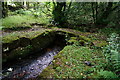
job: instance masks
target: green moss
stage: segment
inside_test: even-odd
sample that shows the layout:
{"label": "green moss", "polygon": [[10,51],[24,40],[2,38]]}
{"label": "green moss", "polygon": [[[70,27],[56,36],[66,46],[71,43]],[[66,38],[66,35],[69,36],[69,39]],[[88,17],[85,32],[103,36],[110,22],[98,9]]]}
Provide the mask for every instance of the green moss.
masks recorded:
{"label": "green moss", "polygon": [[35,50],[40,50],[38,49],[44,48],[53,42],[55,38],[55,35],[52,33],[48,33],[47,35],[45,34],[44,36],[44,32],[43,34],[38,36],[35,38],[31,40],[31,44]]}
{"label": "green moss", "polygon": [[44,70],[41,74],[42,75],[40,75],[36,78],[47,78],[45,77],[49,78],[53,78],[53,74],[55,74],[56,73],[54,69],[50,68],[53,66],[49,67],[48,67],[45,69]]}
{"label": "green moss", "polygon": [[72,37],[69,39],[76,40],[77,40],[77,37]]}
{"label": "green moss", "polygon": [[[39,51],[49,45],[54,41],[55,37],[54,31],[46,31],[46,32],[35,34],[34,38],[32,37],[31,39],[24,37],[20,38],[16,40],[14,40],[8,43],[3,43],[3,53],[5,53],[7,52],[4,50],[8,49],[8,51],[11,51],[7,54],[10,54],[8,56],[4,56],[4,59],[7,59],[7,61],[11,59],[14,59],[19,57],[26,56],[26,54],[30,53],[30,51]],[[31,48],[27,47],[30,45],[33,47]]]}
{"label": "green moss", "polygon": [[72,44],[78,41],[76,40],[68,40],[68,43]]}
{"label": "green moss", "polygon": [[[95,74],[98,72],[96,71],[100,69],[102,65],[101,63],[105,62],[103,55],[102,57],[99,55],[102,55],[101,52],[98,51],[97,53],[95,50],[91,50],[90,48],[86,47],[77,46],[69,45],[71,46],[67,46],[61,51],[60,52],[60,53],[54,57],[53,64],[47,67],[45,70],[45,72],[47,68],[49,75],[45,76],[41,73],[42,76],[44,76],[44,78],[48,78],[48,76],[54,77],[57,78],[81,78],[79,79],[86,78],[95,78],[89,74]],[[84,64],[84,61],[88,61],[92,63],[91,64],[95,67],[88,66]],[[52,74],[51,70],[52,70],[56,71]],[[44,71],[43,72],[44,74]]]}
{"label": "green moss", "polygon": [[79,46],[91,45],[90,43],[92,42],[91,39],[84,36],[80,36],[79,34],[79,37],[71,37],[69,41],[68,39],[68,43],[70,44],[81,45]]}
{"label": "green moss", "polygon": [[[67,60],[69,63],[69,59],[72,57],[75,58],[80,58],[80,57],[83,59],[79,59],[82,60],[82,61],[85,60],[89,60],[89,57],[90,59],[93,55],[94,56],[93,54],[91,57],[90,53],[91,55],[91,50],[88,49],[90,48],[87,48],[79,47],[79,45],[82,45],[83,46],[89,42],[91,42],[91,39],[86,37],[87,36],[81,36],[80,33],[78,38],[78,33],[77,35],[75,35],[76,33],[73,31],[74,32],[70,31],[70,33],[67,29],[67,31],[61,30],[48,29],[44,29],[42,30],[37,31],[25,32],[15,32],[5,36],[3,36],[3,40],[4,42],[2,43],[11,43],[16,40],[17,41],[19,42],[16,43],[19,43],[16,47],[15,45],[15,48],[19,47],[22,45],[22,47],[24,47],[26,46],[30,44],[31,45],[33,50],[35,50],[35,51],[40,49],[43,48],[44,48],[50,44],[54,39],[55,34],[57,34],[57,32],[62,33],[64,35],[68,34],[67,35],[69,36],[70,34],[70,40],[67,42],[72,43],[78,44],[78,45],[78,47],[76,47],[72,45],[70,46],[65,47],[65,49],[59,53],[62,55],[59,55],[55,56],[55,63],[61,63],[61,67],[62,66],[66,65]],[[18,57],[21,56],[20,53],[26,54],[30,51],[28,50],[30,49],[24,50],[24,48],[23,49],[22,51],[21,48],[18,48],[18,50],[13,50],[10,55],[9,57],[12,58],[18,56]],[[26,42],[27,39],[31,40],[30,41],[30,43],[21,44],[22,40],[21,39],[20,44],[18,38],[19,39],[24,38],[22,37],[26,38],[24,42]],[[60,66],[59,64],[54,64],[53,67],[56,68]],[[86,53],[87,58],[83,56],[82,57],[83,53]],[[12,46],[14,45],[12,43],[10,47],[9,45],[9,47],[12,49],[10,50],[15,49],[11,47]],[[104,44],[103,43],[101,44],[100,45],[100,46]],[[73,37],[73,36],[77,36],[77,37]],[[15,42],[14,44],[16,44]],[[7,56],[6,58],[8,58]],[[78,59],[78,61],[80,60]],[[67,56],[68,55],[70,56]]]}
{"label": "green moss", "polygon": [[86,40],[84,41],[90,42],[91,40],[91,39],[84,36],[79,36],[80,40]]}
{"label": "green moss", "polygon": [[40,35],[42,35],[46,30],[47,32],[47,29],[43,30],[42,29],[38,31],[24,32],[17,32],[9,33],[9,34],[2,37],[3,44],[4,43],[9,43],[15,40],[19,39],[23,37],[27,38],[32,39]]}
{"label": "green moss", "polygon": [[4,56],[6,55],[3,55],[3,59],[4,61],[2,62],[6,62],[13,59],[17,59],[22,58],[31,53],[32,47],[33,46],[29,45],[25,47],[20,47],[11,51],[9,54],[10,55]]}
{"label": "green moss", "polygon": [[[82,32],[70,29],[58,28],[54,28],[52,29],[58,32],[62,32],[65,36],[65,34],[70,36],[71,37],[80,35]],[[76,32],[77,32],[77,33],[76,34]]]}
{"label": "green moss", "polygon": [[2,38],[3,43],[10,43],[12,41],[19,39],[19,37],[17,36],[18,35],[13,33],[2,37]]}
{"label": "green moss", "polygon": [[96,40],[97,41],[93,41],[93,44],[97,47],[102,47],[108,44],[107,43],[106,41],[102,41]]}
{"label": "green moss", "polygon": [[88,43],[84,40],[79,40],[79,44],[82,46],[86,45]]}
{"label": "green moss", "polygon": [[[23,37],[31,39],[33,39],[40,35],[44,35],[43,34],[45,35],[49,33],[50,32],[60,32],[60,33],[69,37],[70,35],[70,37],[75,36],[82,35],[80,34],[76,34],[76,31],[74,30],[58,29],[41,29],[37,31],[24,32],[20,31],[22,32],[15,32],[7,34],[4,36],[2,38],[3,43],[9,43],[13,41]],[[80,36],[80,38],[85,40],[88,41],[89,41],[89,39],[83,36]],[[79,33],[81,33],[80,31]]]}

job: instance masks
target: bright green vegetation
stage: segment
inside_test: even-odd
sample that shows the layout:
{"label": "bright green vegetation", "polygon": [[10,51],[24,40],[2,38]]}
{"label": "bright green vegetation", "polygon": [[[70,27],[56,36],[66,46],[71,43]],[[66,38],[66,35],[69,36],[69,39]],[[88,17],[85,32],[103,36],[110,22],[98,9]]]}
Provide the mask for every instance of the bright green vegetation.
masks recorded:
{"label": "bright green vegetation", "polygon": [[15,15],[7,17],[3,19],[2,20],[2,28],[5,29],[15,29],[24,28],[22,29],[26,28],[30,28],[33,26],[29,25],[34,23],[43,24],[48,24],[48,20],[42,17],[35,17],[31,15]]}
{"label": "bright green vegetation", "polygon": [[54,41],[55,37],[55,36],[53,32],[55,31],[51,30],[53,31],[47,30],[42,30],[40,33],[40,29],[39,31],[33,32],[29,33],[31,32],[27,33],[29,34],[25,33],[23,34],[25,35],[17,34],[15,37],[14,34],[10,36],[8,35],[3,37],[4,42],[3,43],[2,49],[3,51],[3,56],[2,54],[3,58],[3,62],[6,62],[10,60],[19,60],[17,59],[25,57],[31,53],[33,53],[37,51],[40,51],[42,47],[43,48],[47,48],[45,47],[49,45]]}
{"label": "bright green vegetation", "polygon": [[[53,64],[50,65],[37,77],[42,78],[81,78],[79,79],[88,78],[116,78],[119,76],[120,72],[120,41],[119,37],[120,31],[120,10],[119,5],[120,7],[119,1],[118,3],[110,2],[98,2],[94,3],[88,2],[89,3],[82,2],[84,3],[74,2],[33,2],[35,3],[25,1],[22,3],[14,2],[11,1],[7,2],[2,2],[3,12],[2,19],[0,19],[0,22],[2,22],[2,25],[0,25],[0,30],[3,30],[3,37],[1,34],[0,38],[2,41],[3,47],[2,45],[3,55],[3,62],[7,62],[7,60],[22,57],[22,56],[27,58],[26,55],[30,53],[41,49],[42,48],[46,48],[46,46],[50,45],[55,39],[56,33],[65,37],[66,43],[67,44],[62,51],[61,51],[54,57]],[[90,62],[90,65],[86,64]],[[107,35],[111,35],[110,37]]]}
{"label": "bright green vegetation", "polygon": [[[76,34],[74,34],[74,32],[67,30],[69,31],[67,31],[60,29],[56,30],[58,29],[39,29],[41,30],[26,32],[23,31],[19,32],[15,32],[8,34],[4,35],[2,39],[3,40],[2,44],[3,42],[3,61],[5,62],[11,59],[18,58],[30,53],[36,51],[41,50],[39,49],[44,48],[52,43],[55,39],[57,34],[62,35],[66,37],[65,39],[69,39],[70,36],[76,36]],[[6,51],[9,51],[7,52],[11,51],[10,52],[9,55],[6,55]],[[27,48],[27,46],[31,46],[31,48]],[[85,36],[84,38],[80,38],[84,40],[85,40]]]}
{"label": "bright green vegetation", "polygon": [[[24,37],[31,39],[32,39],[38,36],[39,35],[40,35],[45,32],[46,35],[47,33],[46,32],[54,31],[58,31],[59,33],[59,31],[65,33],[66,33],[66,38],[68,34],[78,35],[83,34],[84,35],[88,33],[83,33],[79,31],[66,29],[58,28],[44,29],[46,28],[40,28],[39,30],[31,31],[30,32],[26,31],[20,31],[7,34],[3,36],[2,35],[2,39],[3,43],[9,43],[10,42],[18,39]],[[80,37],[87,40],[88,39],[90,39],[83,36]],[[76,34],[76,32],[77,32],[77,33]]]}
{"label": "bright green vegetation", "polygon": [[119,39],[120,39],[119,35],[115,33],[113,33],[109,36],[111,37],[109,39],[108,37],[109,45],[107,45],[107,46],[103,48],[103,52],[106,58],[107,62],[107,67],[108,69],[113,71],[119,76],[120,76],[119,71],[120,73],[120,43]]}
{"label": "bright green vegetation", "polygon": [[[117,78],[117,76],[113,72],[105,70],[106,59],[105,58],[101,51],[93,49],[91,49],[88,47],[79,46],[73,45],[68,45],[70,46],[66,46],[59,54],[54,57],[53,64],[49,66],[43,71],[39,77],[46,78]],[[85,62],[86,61],[87,61],[91,63],[91,66],[86,65]]]}
{"label": "bright green vegetation", "polygon": [[[82,41],[81,37],[79,37],[79,39],[76,37],[71,37],[70,41],[69,39],[68,42],[71,43],[73,44],[71,45],[65,46],[63,50],[57,55],[54,57],[53,64],[49,65],[38,77],[39,78],[81,78],[79,79],[86,78],[90,79],[95,78],[107,78],[109,79],[114,78],[118,78],[119,74],[119,56],[119,44],[116,38],[118,38],[113,34],[109,41],[112,41],[111,44],[107,46],[103,52],[101,47],[102,47],[108,44],[104,41],[96,42],[96,44],[95,45],[88,44],[89,42],[84,39]],[[86,61],[90,63],[92,65],[86,65],[85,63]],[[80,45],[83,43],[84,43],[84,45]],[[95,48],[95,47],[99,47],[100,48]],[[90,49],[90,45],[92,46]],[[112,60],[112,62],[109,61]],[[110,50],[110,54],[109,51],[109,50]],[[80,38],[81,40],[79,40]],[[87,43],[88,45],[86,45]],[[115,44],[117,45],[114,45]],[[111,47],[112,46],[114,47]],[[113,55],[110,55],[111,54]]]}
{"label": "bright green vegetation", "polygon": [[[120,43],[119,39],[118,34],[114,33],[114,35],[113,33],[109,39],[108,38],[109,43],[108,46],[107,44],[105,41],[101,41],[101,42],[103,45],[98,47],[101,47],[99,48],[95,48],[94,46],[99,45],[100,43],[95,44],[97,45],[91,45],[94,47],[89,48],[91,47],[88,45],[81,46],[81,42],[75,37],[71,37],[71,39],[67,42],[72,43],[74,44],[66,46],[65,46],[63,50],[57,55],[54,57],[53,64],[50,65],[37,77],[42,78],[81,78],[79,79],[86,78],[102,78],[109,79],[114,78],[118,78],[119,74],[120,64],[119,59]],[[86,61],[90,63],[92,65],[86,65],[85,63]],[[82,40],[82,42],[87,43],[89,43],[84,40]],[[105,46],[106,44],[107,46],[106,47]]]}
{"label": "bright green vegetation", "polygon": [[2,38],[3,43],[8,43],[18,39],[24,37],[31,39],[32,39],[37,36],[41,34],[47,30],[43,29],[45,30],[42,29],[38,31],[24,32],[14,32],[4,36]]}

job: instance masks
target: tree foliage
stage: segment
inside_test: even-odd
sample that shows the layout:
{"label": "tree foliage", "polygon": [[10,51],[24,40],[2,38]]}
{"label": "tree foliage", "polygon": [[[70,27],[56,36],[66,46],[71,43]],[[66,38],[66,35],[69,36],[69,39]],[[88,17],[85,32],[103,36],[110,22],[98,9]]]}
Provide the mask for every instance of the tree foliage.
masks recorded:
{"label": "tree foliage", "polygon": [[2,14],[3,12],[3,17],[4,17],[8,16],[10,11],[16,11],[21,9],[25,10],[29,10],[33,9],[35,13],[36,17],[40,17],[37,15],[44,15],[48,17],[49,17],[50,21],[53,24],[58,26],[65,27],[73,28],[79,26],[79,27],[83,26],[96,26],[98,28],[103,28],[107,26],[114,26],[119,27],[120,23],[119,21],[120,21],[119,17],[120,13],[120,6],[119,8],[120,2],[87,2],[89,3],[83,2],[72,2],[72,0],[71,1],[71,2],[39,2],[3,2],[2,5],[3,9]]}

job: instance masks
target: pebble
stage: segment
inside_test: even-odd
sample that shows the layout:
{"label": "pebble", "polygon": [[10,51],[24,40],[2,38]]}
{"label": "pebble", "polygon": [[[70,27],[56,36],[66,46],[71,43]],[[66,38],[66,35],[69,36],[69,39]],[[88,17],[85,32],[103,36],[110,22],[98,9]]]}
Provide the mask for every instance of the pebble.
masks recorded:
{"label": "pebble", "polygon": [[91,62],[87,61],[83,62],[88,66],[91,66]]}
{"label": "pebble", "polygon": [[12,72],[13,70],[13,68],[9,68],[8,71]]}

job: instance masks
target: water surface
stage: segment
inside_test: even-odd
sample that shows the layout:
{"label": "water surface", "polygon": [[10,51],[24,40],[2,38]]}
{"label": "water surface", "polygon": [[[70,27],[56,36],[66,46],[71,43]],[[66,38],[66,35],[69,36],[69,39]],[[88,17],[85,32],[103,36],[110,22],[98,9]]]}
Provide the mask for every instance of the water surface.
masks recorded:
{"label": "water surface", "polygon": [[2,70],[3,75],[2,78],[8,78],[12,79],[15,78],[25,80],[31,78],[36,78],[39,74],[40,76],[40,74],[48,65],[52,64],[53,57],[59,52],[62,48],[58,46],[53,46],[55,47],[49,47],[45,49],[40,52],[32,54],[33,55],[27,56],[25,59],[21,59],[21,57],[18,62],[15,62],[7,64],[3,67],[3,72]]}

